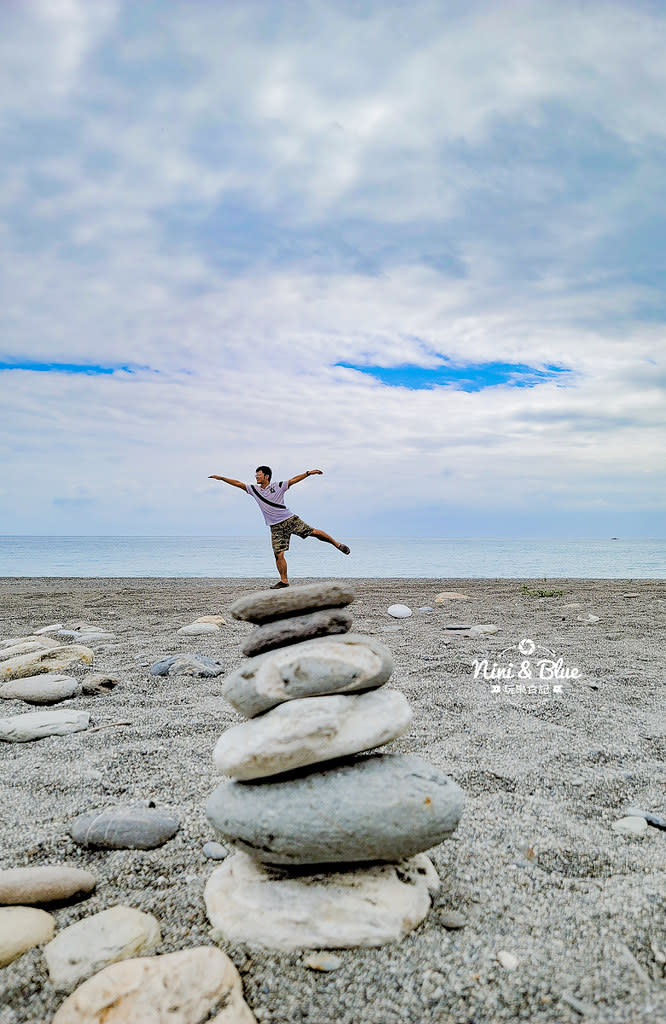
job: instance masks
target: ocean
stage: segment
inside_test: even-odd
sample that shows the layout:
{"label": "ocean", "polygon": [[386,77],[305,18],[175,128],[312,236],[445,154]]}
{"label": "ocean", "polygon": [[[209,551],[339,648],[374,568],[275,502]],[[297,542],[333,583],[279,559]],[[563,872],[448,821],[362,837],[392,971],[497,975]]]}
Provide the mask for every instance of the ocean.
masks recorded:
{"label": "ocean", "polygon": [[[308,577],[378,578],[382,577],[475,578],[579,578],[666,579],[666,539],[626,539],[370,538],[347,539],[353,552],[347,558],[331,546],[312,539],[304,541],[293,537],[287,558],[291,580]],[[268,535],[260,537],[148,537],[0,536],[0,577],[272,577],[277,574]]]}

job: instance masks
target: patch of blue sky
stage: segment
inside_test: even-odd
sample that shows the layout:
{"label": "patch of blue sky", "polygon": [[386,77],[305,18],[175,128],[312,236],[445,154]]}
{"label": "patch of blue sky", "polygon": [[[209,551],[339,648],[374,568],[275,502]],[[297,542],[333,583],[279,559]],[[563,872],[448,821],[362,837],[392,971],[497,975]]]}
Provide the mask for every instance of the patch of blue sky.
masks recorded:
{"label": "patch of blue sky", "polygon": [[111,375],[115,373],[133,373],[150,368],[132,364],[105,366],[98,364],[49,362],[18,358],[10,360],[0,360],[0,372],[14,371],[19,370],[24,371],[66,374],[105,375]]}
{"label": "patch of blue sky", "polygon": [[384,385],[412,390],[431,390],[436,387],[449,387],[467,392],[477,392],[491,387],[506,386],[521,388],[533,387],[540,383],[553,380],[571,384],[571,369],[549,364],[539,368],[517,363],[492,362],[457,365],[447,362],[435,368],[426,368],[410,364],[394,367],[366,366],[345,362],[336,362],[335,366],[353,370],[370,376]]}

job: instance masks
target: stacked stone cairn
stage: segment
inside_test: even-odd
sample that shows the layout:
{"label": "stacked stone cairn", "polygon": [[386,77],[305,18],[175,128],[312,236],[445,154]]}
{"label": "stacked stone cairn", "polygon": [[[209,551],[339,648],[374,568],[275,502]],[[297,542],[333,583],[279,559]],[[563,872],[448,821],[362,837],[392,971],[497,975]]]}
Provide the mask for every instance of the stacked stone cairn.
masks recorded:
{"label": "stacked stone cairn", "polygon": [[215,830],[236,849],[210,877],[205,893],[208,916],[219,939],[281,950],[375,946],[404,937],[425,918],[440,881],[425,851],[451,836],[463,809],[463,792],[449,777],[413,754],[367,753],[407,732],[413,715],[403,693],[383,687],[394,669],[390,651],[372,638],[349,632],[353,621],[347,609],[355,592],[334,582],[254,593],[231,606],[233,617],[255,623],[242,648],[249,659],[224,680],[224,697],[250,721],[226,729],[214,750],[214,763],[231,780],[222,782],[208,799],[207,815]]}

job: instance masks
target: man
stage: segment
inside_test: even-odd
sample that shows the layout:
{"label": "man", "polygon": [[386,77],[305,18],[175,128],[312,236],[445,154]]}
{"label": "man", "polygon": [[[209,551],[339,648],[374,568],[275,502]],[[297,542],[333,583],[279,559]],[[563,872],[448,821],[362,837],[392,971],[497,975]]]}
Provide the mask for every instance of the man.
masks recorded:
{"label": "man", "polygon": [[285,552],[289,549],[290,536],[294,534],[304,539],[311,536],[333,545],[345,555],[350,555],[350,548],[346,545],[338,542],[322,530],[312,528],[304,522],[283,503],[284,494],[291,486],[312,475],[323,475],[320,469],[309,470],[293,477],[286,482],[271,483],[272,471],[270,467],[263,465],[257,468],[255,474],[256,485],[248,485],[240,481],[213,474],[208,478],[221,481],[241,489],[251,495],[260,507],[266,523],[271,528],[272,546],[280,579],[271,589],[281,589],[289,586],[287,567]]}

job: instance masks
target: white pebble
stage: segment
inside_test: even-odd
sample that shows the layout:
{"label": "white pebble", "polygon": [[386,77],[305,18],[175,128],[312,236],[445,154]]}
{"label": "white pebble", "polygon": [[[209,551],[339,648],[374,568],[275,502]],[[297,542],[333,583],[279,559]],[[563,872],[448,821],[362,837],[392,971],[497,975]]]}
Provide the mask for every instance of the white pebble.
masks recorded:
{"label": "white pebble", "polygon": [[631,835],[641,837],[647,832],[648,824],[645,818],[634,816],[628,816],[616,821],[612,823],[612,828],[617,832],[624,835]]}
{"label": "white pebble", "polygon": [[500,950],[496,955],[497,959],[501,966],[508,970],[515,970],[518,965],[518,958],[511,952],[504,950]]}
{"label": "white pebble", "polygon": [[412,610],[407,606],[403,604],[393,604],[387,610],[389,615],[395,618],[405,618],[412,615]]}
{"label": "white pebble", "polygon": [[338,970],[342,965],[342,960],[334,954],[320,952],[308,955],[303,962],[305,966],[311,969],[324,972]]}

